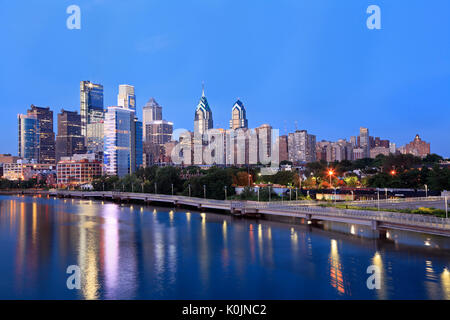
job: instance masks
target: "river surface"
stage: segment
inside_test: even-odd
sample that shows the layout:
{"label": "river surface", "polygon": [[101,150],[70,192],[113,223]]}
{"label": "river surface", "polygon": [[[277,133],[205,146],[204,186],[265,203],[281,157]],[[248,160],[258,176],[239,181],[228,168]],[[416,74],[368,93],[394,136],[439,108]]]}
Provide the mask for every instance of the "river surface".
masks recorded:
{"label": "river surface", "polygon": [[[429,246],[406,245],[390,240],[378,240],[300,225],[234,218],[224,214],[192,212],[186,210],[110,203],[85,200],[19,196],[0,196],[0,299],[450,299],[450,250]],[[380,273],[379,281],[369,280],[369,284],[379,283],[379,289],[369,289],[367,268],[373,264]],[[69,289],[67,285],[76,283],[77,269],[80,275],[80,289]]]}

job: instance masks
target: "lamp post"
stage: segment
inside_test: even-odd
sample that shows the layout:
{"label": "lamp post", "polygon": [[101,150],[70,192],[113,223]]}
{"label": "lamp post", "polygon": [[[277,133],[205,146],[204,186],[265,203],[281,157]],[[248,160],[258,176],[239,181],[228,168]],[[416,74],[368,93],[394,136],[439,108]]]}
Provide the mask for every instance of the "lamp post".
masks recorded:
{"label": "lamp post", "polygon": [[132,181],[131,186],[132,194],[134,191],[134,184]]}
{"label": "lamp post", "polygon": [[258,198],[258,203],[260,200],[260,187],[258,187],[258,192],[257,190]]}
{"label": "lamp post", "polygon": [[105,191],[105,183],[103,183],[103,191]]}
{"label": "lamp post", "polygon": [[380,209],[380,199],[379,192],[379,188],[377,188],[377,202],[378,212]]}
{"label": "lamp post", "polygon": [[204,193],[204,199],[206,199],[206,185],[203,185]]}
{"label": "lamp post", "polygon": [[330,169],[328,172],[330,184],[330,187],[332,187],[332,177],[334,173],[334,171]]}
{"label": "lamp post", "polygon": [[269,186],[269,203],[271,200],[271,186]]}
{"label": "lamp post", "polygon": [[425,185],[426,199],[428,196],[428,187],[426,183]]}
{"label": "lamp post", "polygon": [[174,186],[172,183],[171,185],[172,197],[174,194]]}
{"label": "lamp post", "polygon": [[386,187],[385,189],[385,195],[386,203],[388,200],[388,192]]}
{"label": "lamp post", "polygon": [[144,193],[144,183],[141,183],[142,193]]}
{"label": "lamp post", "polygon": [[296,188],[296,201],[298,201],[298,188]]}
{"label": "lamp post", "polygon": [[227,188],[228,187],[224,186],[225,198],[226,201],[227,199]]}
{"label": "lamp post", "polygon": [[448,220],[448,206],[447,199],[447,195],[445,195],[444,197],[445,205],[446,217]]}
{"label": "lamp post", "polygon": [[189,183],[188,187],[189,191],[189,197],[191,197],[191,186]]}
{"label": "lamp post", "polygon": [[155,181],[154,185],[155,189],[155,194],[157,194],[157,184]]}

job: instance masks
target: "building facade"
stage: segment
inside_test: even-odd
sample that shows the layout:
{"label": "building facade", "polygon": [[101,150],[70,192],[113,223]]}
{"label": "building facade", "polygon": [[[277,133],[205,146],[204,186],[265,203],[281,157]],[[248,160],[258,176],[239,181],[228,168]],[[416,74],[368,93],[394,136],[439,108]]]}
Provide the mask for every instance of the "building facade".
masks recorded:
{"label": "building facade", "polygon": [[128,85],[120,85],[119,88],[118,100],[118,104],[117,105],[123,108],[128,109],[135,111],[136,111],[136,101],[135,90],[134,86]]}
{"label": "building facade", "polygon": [[102,165],[100,161],[88,159],[82,159],[78,160],[63,160],[58,162],[57,169],[57,184],[61,187],[73,186],[77,186],[90,183],[97,177],[102,176]]}
{"label": "building facade", "polygon": [[28,160],[39,160],[39,141],[40,137],[39,130],[39,122],[35,115],[28,115],[18,114],[18,153],[19,157]]}
{"label": "building facade", "polygon": [[49,107],[44,108],[31,105],[31,108],[28,110],[27,115],[36,117],[36,118],[39,123],[39,157],[38,162],[44,164],[56,164],[55,145],[55,134],[53,130],[53,111],[51,111]]}
{"label": "building facade", "polygon": [[104,160],[105,172],[109,175],[116,175],[120,177],[133,173],[142,163],[142,126],[141,122],[137,121],[133,110],[124,108],[119,106],[108,107],[105,115],[104,138]]}
{"label": "building facade", "polygon": [[417,134],[412,142],[406,144],[404,149],[406,154],[412,154],[419,157],[424,157],[430,154],[430,143],[428,143],[422,140],[418,134]]}
{"label": "building facade", "polygon": [[103,123],[104,117],[103,86],[99,84],[95,84],[88,81],[80,81],[80,106],[81,128],[81,135],[86,138],[86,144],[88,148],[91,148],[89,141],[97,141],[103,139],[103,131],[92,130],[88,132],[89,125],[94,125],[99,123]]}
{"label": "building facade", "polygon": [[293,133],[289,133],[288,138],[288,147],[289,161],[290,161],[296,164],[304,162],[312,162],[316,160],[316,136],[308,134],[306,130],[298,130]]}
{"label": "building facade", "polygon": [[208,130],[213,128],[213,118],[212,113],[205,95],[204,87],[202,91],[202,96],[196,108],[194,119],[194,135],[201,135],[205,134]]}
{"label": "building facade", "polygon": [[232,108],[232,116],[230,122],[230,129],[247,128],[248,128],[248,121],[246,117],[246,111],[244,106],[242,102],[238,99],[235,103]]}
{"label": "building facade", "polygon": [[63,109],[57,116],[58,122],[58,133],[56,139],[56,162],[60,161],[61,157],[69,157],[75,154],[82,154],[86,152],[85,143],[85,138],[81,134],[81,116],[77,112],[67,111]]}

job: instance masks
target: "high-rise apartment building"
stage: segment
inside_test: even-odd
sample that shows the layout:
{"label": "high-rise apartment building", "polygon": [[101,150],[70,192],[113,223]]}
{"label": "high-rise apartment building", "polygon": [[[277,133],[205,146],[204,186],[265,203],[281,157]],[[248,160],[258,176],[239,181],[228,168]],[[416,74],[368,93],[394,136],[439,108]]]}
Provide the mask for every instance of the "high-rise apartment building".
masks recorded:
{"label": "high-rise apartment building", "polygon": [[35,116],[39,124],[39,157],[38,162],[42,164],[55,164],[56,159],[55,154],[55,134],[53,130],[53,111],[51,111],[49,107],[45,108],[34,106],[36,105],[31,105],[31,108],[27,112],[28,115]]}
{"label": "high-rise apartment building", "polygon": [[77,112],[67,111],[63,109],[57,116],[58,122],[58,133],[56,139],[56,161],[59,162],[62,157],[69,157],[75,154],[82,154],[86,152],[85,143],[85,138],[81,134],[81,116]]}
{"label": "high-rise apartment building", "polygon": [[[88,149],[91,149],[91,143],[97,143],[103,139],[103,130],[99,130],[99,124],[102,124],[104,119],[103,85],[95,84],[88,81],[80,81],[80,105],[81,127],[81,135],[85,137]],[[88,133],[89,124],[93,126]],[[98,130],[94,130],[96,126]]]}
{"label": "high-rise apartment building", "polygon": [[204,92],[204,86],[202,92],[202,96],[198,104],[195,112],[194,123],[194,135],[200,134],[201,135],[205,134],[208,130],[213,128],[213,119],[212,112],[210,108]]}
{"label": "high-rise apartment building", "polygon": [[289,133],[288,138],[288,143],[289,161],[292,161],[294,163],[311,162],[315,161],[316,157],[316,136],[308,134],[306,130],[298,130],[293,133]]}
{"label": "high-rise apartment building", "polygon": [[135,111],[136,111],[136,101],[135,90],[134,86],[128,85],[120,85],[119,87],[118,102],[118,106]]}
{"label": "high-rise apartment building", "polygon": [[39,140],[40,136],[39,131],[39,122],[37,119],[36,115],[28,115],[18,114],[18,153],[19,157],[28,160],[39,160]]}
{"label": "high-rise apartment building", "polygon": [[363,158],[369,158],[370,156],[370,141],[369,130],[368,128],[360,127],[359,143],[359,147],[363,149]]}
{"label": "high-rise apartment building", "polygon": [[232,116],[230,122],[230,128],[233,129],[244,128],[248,128],[248,121],[246,117],[246,111],[244,106],[242,102],[238,99],[235,103],[232,108]]}

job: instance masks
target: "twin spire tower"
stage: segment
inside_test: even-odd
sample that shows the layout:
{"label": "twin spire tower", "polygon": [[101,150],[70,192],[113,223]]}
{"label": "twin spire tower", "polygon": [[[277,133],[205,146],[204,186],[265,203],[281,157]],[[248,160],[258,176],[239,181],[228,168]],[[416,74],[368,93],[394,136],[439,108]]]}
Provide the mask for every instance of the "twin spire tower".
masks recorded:
{"label": "twin spire tower", "polygon": [[[194,133],[199,134],[205,134],[208,130],[213,128],[213,119],[212,112],[205,95],[205,88],[203,82],[202,87],[202,95],[198,104],[196,108],[194,119]],[[232,108],[232,116],[230,122],[230,129],[248,128],[248,121],[246,117],[246,111],[244,106],[242,102],[238,99],[234,104]]]}

